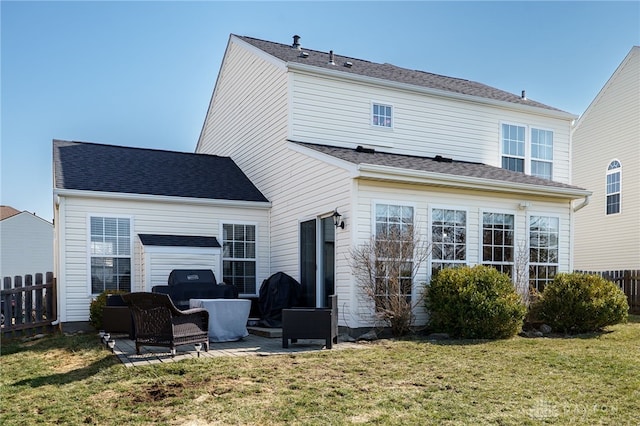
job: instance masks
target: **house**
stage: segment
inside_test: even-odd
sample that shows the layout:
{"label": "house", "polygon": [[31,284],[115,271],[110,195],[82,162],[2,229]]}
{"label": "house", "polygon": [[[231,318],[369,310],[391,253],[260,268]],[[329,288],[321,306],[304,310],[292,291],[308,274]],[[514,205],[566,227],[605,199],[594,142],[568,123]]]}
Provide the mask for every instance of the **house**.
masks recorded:
{"label": "house", "polygon": [[21,211],[9,206],[0,206],[0,278],[41,274],[53,271],[53,224],[27,211]]}
{"label": "house", "polygon": [[588,188],[593,192],[588,205],[576,216],[574,265],[576,269],[599,272],[621,270],[640,270],[640,46],[634,46],[615,71],[577,122],[573,134],[574,143],[572,152],[573,172],[573,182],[577,185]]}
{"label": "house", "polygon": [[55,269],[58,285],[58,305],[63,329],[81,328],[88,321],[90,301],[103,290],[150,291],[154,285],[166,284],[171,269],[212,269],[218,281],[223,278],[242,289],[241,293],[255,294],[257,279],[250,283],[243,282],[249,277],[267,277],[269,270],[269,202],[229,157],[176,152],[89,143],[53,140],[55,246],[56,258]]}
{"label": "house", "polygon": [[[488,264],[513,275],[524,269],[532,286],[540,289],[559,272],[572,270],[574,216],[591,192],[571,184],[571,128],[577,116],[529,99],[472,81],[401,68],[302,47],[299,35],[290,45],[231,34],[195,152],[230,157],[271,203],[269,226],[270,241],[257,242],[270,245],[269,272],[283,271],[302,282],[306,303],[323,307],[329,294],[338,294],[340,310],[339,326],[357,329],[376,325],[373,303],[364,298],[350,268],[350,252],[380,231],[412,224],[431,246],[431,256],[411,282],[408,296],[417,299],[432,273],[440,268],[464,264]],[[417,322],[425,322],[427,314],[418,306]],[[344,226],[334,226],[332,215],[339,213]]]}
{"label": "house", "polygon": [[[90,299],[104,289],[148,290],[165,279],[170,268],[186,266],[213,268],[218,280],[237,285],[242,297],[257,297],[262,281],[277,272],[284,272],[302,283],[304,304],[325,307],[329,295],[338,294],[340,326],[355,330],[378,325],[374,303],[366,299],[350,268],[351,251],[388,229],[413,227],[431,246],[431,256],[405,284],[406,296],[417,301],[434,270],[464,264],[489,264],[516,278],[523,270],[532,286],[541,289],[558,272],[572,270],[574,215],[592,192],[571,184],[571,126],[577,116],[526,98],[475,82],[303,48],[297,35],[289,45],[231,34],[194,154],[54,140],[56,250],[61,322],[67,323],[87,321]],[[420,305],[415,308],[418,323],[426,321],[428,315]],[[210,241],[205,247],[194,247],[193,239]]]}

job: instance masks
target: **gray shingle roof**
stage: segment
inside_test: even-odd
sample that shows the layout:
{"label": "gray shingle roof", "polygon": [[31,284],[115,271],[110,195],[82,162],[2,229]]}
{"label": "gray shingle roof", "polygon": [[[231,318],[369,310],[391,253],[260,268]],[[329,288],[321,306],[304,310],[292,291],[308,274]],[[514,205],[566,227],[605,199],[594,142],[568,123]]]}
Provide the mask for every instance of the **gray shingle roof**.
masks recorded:
{"label": "gray shingle roof", "polygon": [[231,158],[211,155],[187,153],[71,141],[53,140],[53,151],[54,188],[59,189],[94,191],[117,193],[138,194],[243,201],[268,202],[266,198],[252,183]]}
{"label": "gray shingle roof", "polygon": [[582,188],[529,175],[479,163],[450,160],[439,161],[435,158],[393,154],[369,150],[352,149],[298,142],[291,141],[297,144],[354,164],[368,164],[449,175],[492,180],[517,184],[534,185],[542,187],[582,191]]}
{"label": "gray shingle roof", "polygon": [[[524,99],[520,96],[474,81],[440,75],[422,71],[408,69],[385,63],[381,64],[359,59],[334,54],[334,65],[329,65],[329,53],[314,50],[303,47],[299,50],[289,45],[242,36],[235,36],[240,39],[285,62],[305,64],[326,69],[402,83],[467,95],[541,108],[554,111],[562,111],[556,108],[528,99]],[[344,66],[345,62],[351,62],[351,67]],[[308,56],[302,57],[300,52],[306,52]]]}
{"label": "gray shingle roof", "polygon": [[154,246],[171,246],[175,247],[179,246],[188,247],[214,247],[219,248],[221,246],[216,237],[196,236],[174,235],[152,234],[138,234],[139,237],[143,245]]}

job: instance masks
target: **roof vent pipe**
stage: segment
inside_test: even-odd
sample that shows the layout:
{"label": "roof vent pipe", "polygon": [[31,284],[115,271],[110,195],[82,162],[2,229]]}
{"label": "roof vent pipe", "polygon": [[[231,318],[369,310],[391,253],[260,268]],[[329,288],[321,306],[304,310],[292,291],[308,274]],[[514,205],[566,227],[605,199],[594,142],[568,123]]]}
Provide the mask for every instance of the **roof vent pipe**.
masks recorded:
{"label": "roof vent pipe", "polygon": [[295,49],[301,50],[301,44],[300,46],[299,39],[302,38],[298,35],[294,35],[293,38],[293,43],[291,47]]}
{"label": "roof vent pipe", "polygon": [[525,90],[522,90],[521,95],[521,99],[523,100],[527,100],[526,95],[526,94]]}
{"label": "roof vent pipe", "polygon": [[335,65],[334,59],[334,55],[333,50],[330,50],[329,53],[329,64],[331,65]]}

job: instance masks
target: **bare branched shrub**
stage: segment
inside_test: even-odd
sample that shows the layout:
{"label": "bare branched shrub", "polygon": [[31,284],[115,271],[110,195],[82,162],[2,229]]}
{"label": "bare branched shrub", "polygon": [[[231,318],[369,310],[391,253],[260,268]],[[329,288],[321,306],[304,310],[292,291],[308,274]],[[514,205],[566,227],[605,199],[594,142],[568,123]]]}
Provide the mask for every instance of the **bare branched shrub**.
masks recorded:
{"label": "bare branched shrub", "polygon": [[375,308],[375,316],[389,327],[394,336],[406,335],[414,324],[414,308],[422,304],[423,295],[421,291],[412,297],[413,282],[418,270],[429,254],[429,246],[421,241],[415,227],[411,226],[402,231],[397,227],[390,228],[387,232],[373,236],[369,240],[351,251],[351,269],[364,296]]}
{"label": "bare branched shrub", "polygon": [[524,304],[528,307],[532,300],[533,296],[529,281],[529,252],[527,248],[526,241],[522,240],[518,242],[514,269],[515,277],[515,285],[517,293],[521,296]]}

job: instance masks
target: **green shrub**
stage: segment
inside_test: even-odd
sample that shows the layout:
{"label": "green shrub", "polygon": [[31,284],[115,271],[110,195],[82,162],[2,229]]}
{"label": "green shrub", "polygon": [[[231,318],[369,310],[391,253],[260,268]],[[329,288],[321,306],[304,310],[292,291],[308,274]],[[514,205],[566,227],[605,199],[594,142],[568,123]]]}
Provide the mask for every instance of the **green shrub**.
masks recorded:
{"label": "green shrub", "polygon": [[556,275],[553,281],[547,284],[539,298],[532,307],[539,319],[550,325],[553,329],[567,333],[577,333],[597,331],[608,325],[626,322],[629,308],[626,296],[615,284],[599,276],[579,273],[563,273]]}
{"label": "green shrub", "polygon": [[425,305],[430,315],[429,326],[436,331],[446,332],[453,337],[466,338],[485,338],[490,339],[511,337],[521,331],[526,308],[521,298],[517,293],[513,283],[508,276],[491,267],[479,265],[472,267],[449,268],[442,270],[434,276],[427,288]]}
{"label": "green shrub", "polygon": [[101,330],[102,328],[103,309],[106,305],[108,295],[120,294],[124,294],[128,292],[118,290],[106,290],[100,294],[94,299],[91,301],[90,308],[90,312],[89,323],[97,330]]}

